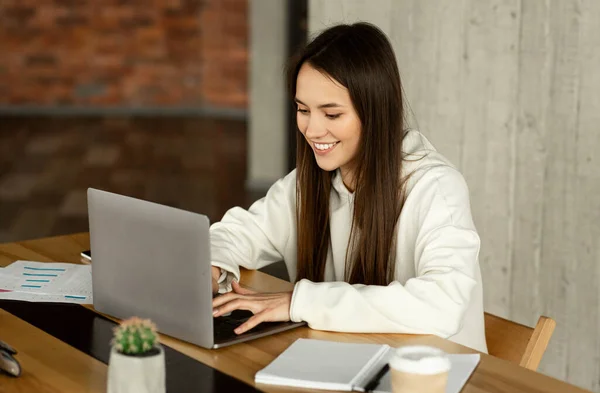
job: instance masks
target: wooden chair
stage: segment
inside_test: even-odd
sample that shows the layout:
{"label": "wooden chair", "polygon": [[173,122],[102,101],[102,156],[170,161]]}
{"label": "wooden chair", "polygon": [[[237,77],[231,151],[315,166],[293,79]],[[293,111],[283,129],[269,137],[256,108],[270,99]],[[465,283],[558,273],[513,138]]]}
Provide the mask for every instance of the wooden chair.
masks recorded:
{"label": "wooden chair", "polygon": [[528,369],[536,371],[556,326],[556,322],[552,319],[544,316],[540,317],[535,328],[533,328],[510,321],[491,314],[485,313],[485,325],[486,339],[488,347],[488,353],[493,356],[510,361]]}

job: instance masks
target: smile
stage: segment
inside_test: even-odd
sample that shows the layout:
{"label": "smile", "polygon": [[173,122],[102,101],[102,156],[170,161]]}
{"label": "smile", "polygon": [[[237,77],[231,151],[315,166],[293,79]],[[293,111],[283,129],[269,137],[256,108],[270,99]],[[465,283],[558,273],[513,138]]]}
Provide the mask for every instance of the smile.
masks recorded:
{"label": "smile", "polygon": [[314,149],[317,154],[324,154],[329,152],[335,148],[335,147],[339,142],[340,141],[337,142],[324,144],[318,143],[313,143]]}

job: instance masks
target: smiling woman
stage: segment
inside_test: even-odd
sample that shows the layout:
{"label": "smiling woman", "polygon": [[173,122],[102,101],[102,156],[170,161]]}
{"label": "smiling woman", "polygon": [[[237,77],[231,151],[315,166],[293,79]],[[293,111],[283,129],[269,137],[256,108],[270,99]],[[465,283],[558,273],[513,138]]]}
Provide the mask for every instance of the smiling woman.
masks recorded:
{"label": "smiling woman", "polygon": [[[353,188],[350,178],[352,170],[352,161],[356,154],[359,143],[361,131],[361,122],[353,106],[348,90],[342,85],[315,68],[310,63],[304,62],[298,73],[296,85],[297,122],[299,130],[314,151],[317,165],[324,170],[331,171],[340,168],[345,185],[349,188]],[[325,97],[331,102],[322,102]]]}
{"label": "smiling woman", "polygon": [[[245,210],[238,207],[229,210],[221,221],[211,227],[213,289],[223,294],[213,300],[214,313],[217,317],[236,309],[250,310],[255,315],[235,330],[242,333],[265,321],[306,321],[311,328],[335,331],[435,334],[481,351],[487,351],[484,329],[481,275],[478,260],[480,241],[471,216],[468,188],[462,175],[418,131],[405,129],[401,81],[394,54],[387,37],[376,27],[365,23],[333,26],[320,34],[291,61],[288,72],[290,96],[297,108],[297,168],[275,183],[264,197]],[[241,288],[239,267],[258,269],[280,260],[284,260],[295,286],[290,293],[254,293]]]}

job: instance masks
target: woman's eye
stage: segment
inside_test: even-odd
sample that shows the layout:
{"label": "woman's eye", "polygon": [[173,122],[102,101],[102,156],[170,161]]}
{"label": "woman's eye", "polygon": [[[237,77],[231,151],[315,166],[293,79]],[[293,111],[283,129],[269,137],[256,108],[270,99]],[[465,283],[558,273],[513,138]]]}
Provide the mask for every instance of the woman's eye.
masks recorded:
{"label": "woman's eye", "polygon": [[329,119],[334,119],[338,118],[341,114],[326,114],[326,117]]}
{"label": "woman's eye", "polygon": [[299,108],[298,107],[297,111],[303,114],[309,113],[308,112],[308,110]]}

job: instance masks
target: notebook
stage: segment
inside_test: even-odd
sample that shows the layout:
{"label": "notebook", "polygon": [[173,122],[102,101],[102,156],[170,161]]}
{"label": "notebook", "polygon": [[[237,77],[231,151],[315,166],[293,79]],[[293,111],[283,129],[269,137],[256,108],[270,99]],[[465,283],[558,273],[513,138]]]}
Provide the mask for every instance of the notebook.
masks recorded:
{"label": "notebook", "polygon": [[[366,392],[370,391],[381,393],[391,393],[391,383],[389,373],[385,368],[394,348],[384,344],[346,343],[302,338],[297,340],[272,362],[266,367],[255,374],[255,383],[313,389]],[[462,354],[458,355],[450,354],[451,368],[448,379],[447,393],[459,393],[480,361],[480,354]]]}

